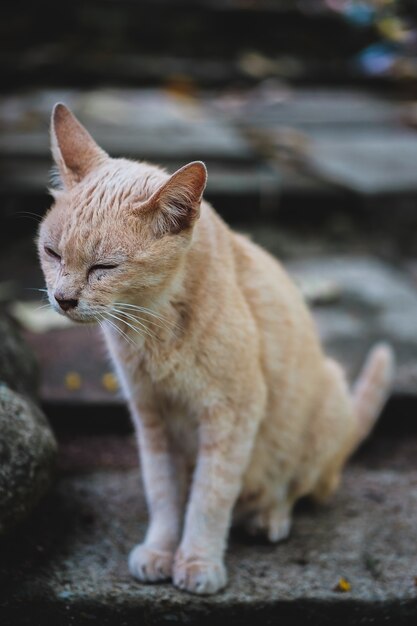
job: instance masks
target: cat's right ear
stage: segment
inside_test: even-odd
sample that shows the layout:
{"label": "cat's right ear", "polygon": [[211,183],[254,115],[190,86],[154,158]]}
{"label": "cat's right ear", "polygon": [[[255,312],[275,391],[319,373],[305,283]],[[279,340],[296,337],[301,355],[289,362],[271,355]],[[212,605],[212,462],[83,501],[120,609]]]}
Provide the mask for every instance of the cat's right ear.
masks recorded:
{"label": "cat's right ear", "polygon": [[52,154],[60,175],[64,188],[69,189],[80,181],[100,164],[109,157],[107,153],[99,147],[88,132],[64,104],[59,103],[54,106],[51,118],[51,144]]}

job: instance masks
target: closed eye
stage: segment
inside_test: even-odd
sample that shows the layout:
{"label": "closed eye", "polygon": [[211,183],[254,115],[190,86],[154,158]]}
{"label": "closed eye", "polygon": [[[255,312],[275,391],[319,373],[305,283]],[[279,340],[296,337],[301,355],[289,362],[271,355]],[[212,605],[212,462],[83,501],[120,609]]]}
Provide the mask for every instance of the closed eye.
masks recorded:
{"label": "closed eye", "polygon": [[51,248],[47,246],[45,246],[44,249],[47,254],[51,257],[56,259],[60,261],[61,260],[61,256]]}
{"label": "closed eye", "polygon": [[97,264],[90,267],[89,272],[95,271],[108,270],[114,269],[118,267],[118,265],[116,264]]}

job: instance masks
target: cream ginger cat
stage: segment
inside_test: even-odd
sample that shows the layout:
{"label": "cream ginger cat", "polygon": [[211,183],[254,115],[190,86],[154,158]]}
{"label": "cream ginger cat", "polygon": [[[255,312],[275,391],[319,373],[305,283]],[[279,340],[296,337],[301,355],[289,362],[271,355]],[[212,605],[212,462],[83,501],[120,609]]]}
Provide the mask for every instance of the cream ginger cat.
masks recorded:
{"label": "cream ginger cat", "polygon": [[292,508],[297,499],[308,494],[321,501],[336,489],[344,463],[370,431],[389,393],[393,374],[392,350],[382,344],[373,349],[352,394],[338,365],[323,354],[312,319],[301,296],[277,260],[249,240],[233,232],[202,198],[207,176],[203,162],[192,162],[171,175],[152,165],[108,157],[66,107],[58,103],[52,115],[52,152],[62,180],[62,189],[53,192],[54,203],[41,224],[38,241],[39,253],[52,307],[75,321],[100,323],[136,427],[150,522],[144,541],[133,549],[128,560],[131,574],[145,583],[172,579],[175,586],[199,594],[215,593],[227,584],[223,559],[231,522],[244,524],[251,533],[264,533],[273,543],[288,537]]}

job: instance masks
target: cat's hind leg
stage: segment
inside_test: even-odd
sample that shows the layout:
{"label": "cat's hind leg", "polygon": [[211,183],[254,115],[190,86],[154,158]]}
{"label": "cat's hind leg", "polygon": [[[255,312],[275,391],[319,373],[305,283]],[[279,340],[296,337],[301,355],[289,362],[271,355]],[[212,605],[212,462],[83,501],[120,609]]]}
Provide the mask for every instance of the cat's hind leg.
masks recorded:
{"label": "cat's hind leg", "polygon": [[271,507],[260,511],[252,515],[245,523],[244,528],[251,536],[261,536],[267,539],[272,543],[276,543],[285,540],[289,536],[292,522],[291,517],[291,507],[286,503],[277,503]]}
{"label": "cat's hind leg", "polygon": [[256,537],[260,536],[273,543],[285,540],[289,536],[292,523],[292,511],[294,499],[289,497],[287,487],[281,487],[275,491],[273,500],[268,503],[264,502],[257,508],[247,517],[243,523],[244,530],[250,535]]}

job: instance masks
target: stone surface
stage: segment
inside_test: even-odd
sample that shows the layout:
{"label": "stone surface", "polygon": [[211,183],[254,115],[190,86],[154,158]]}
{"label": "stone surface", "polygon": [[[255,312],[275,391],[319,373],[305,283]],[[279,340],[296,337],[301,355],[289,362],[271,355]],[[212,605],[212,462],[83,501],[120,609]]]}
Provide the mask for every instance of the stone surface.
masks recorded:
{"label": "stone surface", "polygon": [[9,530],[29,514],[49,486],[53,463],[55,459],[56,445],[54,437],[45,417],[33,402],[14,392],[4,384],[0,383],[0,535]]}
{"label": "stone surface", "polygon": [[33,353],[23,339],[18,325],[11,317],[0,313],[0,382],[6,383],[11,389],[30,396],[35,397],[39,380],[39,372],[35,358]]}
{"label": "stone surface", "polygon": [[289,126],[302,130],[308,131],[319,128],[326,130],[330,129],[365,129],[376,126],[397,124],[401,118],[402,108],[398,101],[386,99],[364,89],[333,88],[319,87],[310,88],[300,87],[294,89],[282,83],[271,81],[266,81],[251,91],[248,91],[237,112],[241,123],[267,128],[283,126]]}
{"label": "stone surface", "polygon": [[240,214],[253,212],[254,206],[276,208],[281,190],[281,181],[276,169],[269,166],[240,130],[218,111],[213,112],[204,99],[192,92],[182,95],[170,89],[116,89],[81,91],[76,89],[58,90],[44,89],[21,94],[13,94],[0,98],[0,164],[4,174],[0,181],[0,194],[11,194],[25,204],[34,195],[43,193],[43,200],[35,203],[40,207],[50,203],[45,193],[50,180],[51,164],[48,127],[51,111],[56,101],[64,101],[77,114],[100,145],[114,157],[120,156],[154,162],[172,172],[191,160],[204,160],[210,170],[206,197],[217,200],[227,198],[227,205],[238,205]]}
{"label": "stone surface", "polygon": [[48,126],[52,108],[57,101],[64,101],[88,128],[98,143],[112,155],[155,160],[187,160],[217,158],[242,162],[254,160],[255,156],[249,144],[239,132],[219,115],[214,116],[201,100],[191,97],[182,97],[163,89],[121,90],[123,89],[83,91],[71,90],[49,90],[32,92],[26,96],[10,95],[0,99],[0,122],[4,128],[0,140],[0,153],[1,157],[24,156],[50,159]]}
{"label": "stone surface", "polygon": [[[52,329],[42,333],[27,333],[27,338],[41,364],[43,374],[40,387],[40,393],[43,400],[52,403],[68,402],[76,404],[83,403],[98,403],[110,405],[121,402],[120,395],[116,389],[106,387],[104,377],[113,370],[105,347],[104,340],[98,327],[88,327],[74,324],[68,329]],[[71,385],[71,374],[77,374],[79,384]]]}
{"label": "stone surface", "polygon": [[9,530],[29,514],[49,485],[56,448],[55,439],[44,415],[36,405],[38,387],[39,371],[33,352],[23,339],[16,322],[6,315],[0,315],[0,534]]}
{"label": "stone surface", "polygon": [[271,81],[267,81],[232,101],[220,97],[217,105],[229,112],[230,118],[259,137],[259,142],[269,146],[270,152],[281,165],[285,165],[290,171],[283,174],[283,192],[305,191],[314,192],[318,182],[321,194],[330,193],[353,192],[368,199],[373,196],[389,194],[410,194],[416,191],[416,181],[414,165],[417,155],[417,144],[415,131],[406,126],[408,105],[399,99],[388,99],[367,91],[350,89],[306,88],[291,89],[287,86]]}
{"label": "stone surface", "polygon": [[[74,442],[63,442],[61,448],[62,474],[59,482],[32,520],[11,542],[1,545],[0,582],[0,618],[3,626],[20,626],[32,624],[100,624],[132,626],[141,623],[152,625],[173,623],[233,625],[256,622],[264,624],[335,624],[350,626],[371,623],[414,625],[417,614],[416,560],[417,531],[415,521],[417,514],[417,441],[414,437],[372,440],[367,449],[356,457],[346,472],[340,490],[327,506],[300,505],[296,512],[293,532],[289,540],[278,546],[254,543],[237,534],[232,535],[227,558],[230,581],[225,591],[211,598],[194,597],[180,592],[168,584],[144,586],[134,581],[128,574],[126,557],[131,546],[143,536],[146,524],[145,502],[137,469],[132,469],[132,439],[121,438],[117,447],[113,436],[97,445],[93,437],[90,453],[88,438],[83,441],[84,457],[74,453]],[[340,578],[348,580],[352,589],[344,593],[334,591]],[[99,467],[107,451],[111,451],[104,468]]]}
{"label": "stone surface", "polygon": [[343,129],[329,129],[325,132],[313,133],[307,156],[311,167],[324,179],[353,192],[365,195],[404,194],[416,193],[417,183],[414,164],[417,158],[417,137],[415,133],[401,129],[389,129],[382,127],[375,129],[365,129],[358,132],[347,132]]}
{"label": "stone surface", "polygon": [[314,313],[319,331],[327,350],[346,366],[350,378],[356,376],[369,348],[378,341],[385,341],[391,344],[395,350],[397,361],[397,373],[394,386],[397,393],[417,394],[417,291],[411,280],[403,273],[374,258],[368,257],[333,257],[328,256],[290,262],[288,268],[301,287],[308,290],[311,284],[325,282],[333,287],[333,296],[314,307]]}

